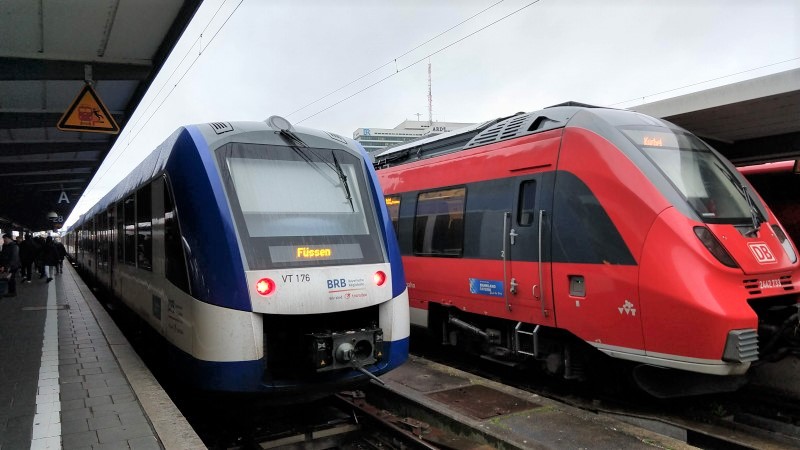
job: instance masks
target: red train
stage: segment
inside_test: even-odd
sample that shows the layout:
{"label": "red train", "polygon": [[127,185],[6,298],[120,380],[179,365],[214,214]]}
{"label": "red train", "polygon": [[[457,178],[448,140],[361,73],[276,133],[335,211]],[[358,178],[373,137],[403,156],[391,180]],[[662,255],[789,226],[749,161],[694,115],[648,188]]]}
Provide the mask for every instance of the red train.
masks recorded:
{"label": "red train", "polygon": [[577,379],[608,361],[602,354],[624,361],[638,385],[656,396],[667,396],[731,390],[741,387],[753,362],[781,357],[797,348],[798,304],[800,297],[800,267],[796,249],[777,220],[749,184],[726,159],[694,135],[666,121],[629,111],[593,107],[572,102],[529,113],[522,113],[393,148],[377,156],[375,164],[401,248],[409,290],[412,324],[426,328],[446,342],[504,362],[539,361],[550,372]]}

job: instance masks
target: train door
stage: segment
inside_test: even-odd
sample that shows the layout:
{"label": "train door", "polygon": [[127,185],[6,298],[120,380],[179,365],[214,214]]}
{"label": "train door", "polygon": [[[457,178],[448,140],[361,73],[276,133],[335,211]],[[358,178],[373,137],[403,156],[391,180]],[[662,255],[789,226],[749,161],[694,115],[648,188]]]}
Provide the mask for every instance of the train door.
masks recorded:
{"label": "train door", "polygon": [[552,211],[552,188],[546,187],[552,183],[553,176],[545,173],[537,175],[516,178],[514,184],[514,203],[511,211],[506,214],[506,237],[504,255],[504,262],[506,266],[508,289],[514,299],[509,305],[512,309],[516,306],[519,310],[519,314],[514,314],[514,318],[527,324],[555,325],[555,315],[551,275],[552,271],[549,248],[550,236],[550,215]]}

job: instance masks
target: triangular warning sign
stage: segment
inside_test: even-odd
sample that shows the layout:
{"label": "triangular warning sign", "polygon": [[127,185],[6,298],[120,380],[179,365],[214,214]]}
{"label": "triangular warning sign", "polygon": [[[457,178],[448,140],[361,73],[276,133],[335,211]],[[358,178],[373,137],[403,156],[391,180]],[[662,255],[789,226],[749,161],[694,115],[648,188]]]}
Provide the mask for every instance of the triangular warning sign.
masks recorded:
{"label": "triangular warning sign", "polygon": [[112,116],[103,104],[90,84],[86,84],[80,93],[66,111],[57,124],[57,128],[63,131],[74,131],[93,132],[115,134],[119,134],[119,128]]}

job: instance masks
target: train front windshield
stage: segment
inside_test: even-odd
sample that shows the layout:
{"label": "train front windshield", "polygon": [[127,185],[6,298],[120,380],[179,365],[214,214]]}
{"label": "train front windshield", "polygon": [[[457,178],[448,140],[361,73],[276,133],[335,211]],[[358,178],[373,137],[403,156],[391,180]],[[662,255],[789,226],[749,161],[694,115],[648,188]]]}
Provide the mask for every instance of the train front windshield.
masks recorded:
{"label": "train front windshield", "polygon": [[217,156],[243,248],[250,270],[328,265],[365,264],[386,262],[376,225],[376,213],[370,200],[367,179],[361,159],[343,150],[233,143],[217,149]]}
{"label": "train front windshield", "polygon": [[658,168],[706,223],[752,223],[750,201],[756,202],[755,196],[749,192],[725,164],[702,141],[692,134],[675,131],[661,127],[638,127],[634,128],[620,128],[624,135],[634,143]]}

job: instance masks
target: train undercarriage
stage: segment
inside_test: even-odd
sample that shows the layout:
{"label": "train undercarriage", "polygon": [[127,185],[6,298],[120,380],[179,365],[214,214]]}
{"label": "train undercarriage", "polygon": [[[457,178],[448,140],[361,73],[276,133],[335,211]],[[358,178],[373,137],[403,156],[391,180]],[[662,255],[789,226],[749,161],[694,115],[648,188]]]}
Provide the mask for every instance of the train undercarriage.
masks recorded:
{"label": "train undercarriage", "polygon": [[[610,357],[565,330],[468,313],[450,307],[431,303],[428,318],[428,331],[442,345],[461,349],[473,355],[508,366],[535,367],[552,376],[568,380],[600,382],[618,389],[632,385],[654,397],[667,398],[736,391],[748,382],[748,375],[710,375],[633,362]],[[759,358],[752,366],[777,361],[789,355],[800,355],[800,309],[793,294],[770,302],[751,303],[759,318]]]}

